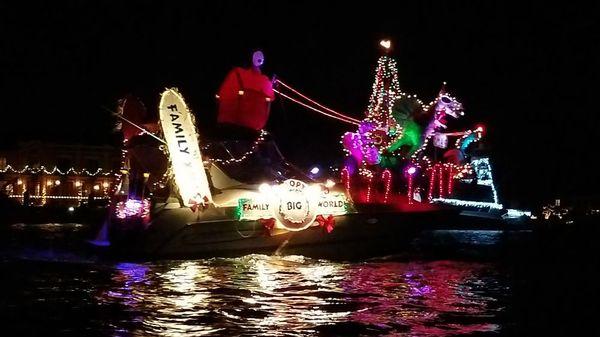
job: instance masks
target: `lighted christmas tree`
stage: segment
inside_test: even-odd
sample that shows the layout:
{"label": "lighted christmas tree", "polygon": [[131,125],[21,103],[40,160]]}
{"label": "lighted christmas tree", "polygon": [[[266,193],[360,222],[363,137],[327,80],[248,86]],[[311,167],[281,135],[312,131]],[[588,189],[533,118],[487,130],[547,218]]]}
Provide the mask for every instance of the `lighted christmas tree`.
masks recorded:
{"label": "lighted christmas tree", "polygon": [[[343,142],[345,147],[355,159],[360,168],[382,164],[382,159],[384,168],[395,164],[390,159],[389,149],[392,144],[396,145],[397,141],[403,137],[403,126],[410,117],[408,113],[403,115],[396,113],[395,105],[397,105],[399,98],[407,96],[400,91],[396,61],[387,55],[391,46],[389,40],[385,40],[380,43],[385,53],[378,60],[373,87],[366,113],[366,118],[361,122],[357,133],[347,133],[344,137]],[[398,150],[399,146],[393,149]]]}
{"label": "lighted christmas tree", "polygon": [[[471,136],[471,131],[460,132],[448,132],[445,118],[449,116],[456,118],[462,115],[462,104],[448,94],[443,86],[438,95],[431,103],[425,104],[414,95],[407,95],[400,90],[396,61],[388,55],[390,45],[389,41],[381,41],[381,45],[384,49],[384,53],[378,60],[373,87],[365,117],[360,123],[357,132],[347,132],[341,140],[348,155],[345,167],[348,177],[357,171],[361,177],[359,180],[366,191],[364,199],[368,202],[373,181],[387,176],[385,185],[387,191],[392,173],[408,179],[408,187],[401,184],[397,187],[405,189],[411,201],[412,177],[418,173],[432,177],[441,177],[441,165],[445,164],[448,172],[444,171],[444,177],[453,175],[464,162],[459,158],[450,158],[453,152],[437,157],[431,158],[430,152],[435,153],[435,148],[446,149],[448,136],[457,137],[465,137],[457,141],[458,152],[462,153],[469,142],[480,138],[480,133]],[[450,194],[452,183],[443,177],[445,189],[441,188],[442,180],[429,179],[429,199]],[[433,188],[434,184],[436,186],[435,195]],[[416,181],[421,180],[415,176]],[[451,164],[446,161],[456,162]]]}
{"label": "lighted christmas tree", "polygon": [[388,126],[391,116],[393,103],[397,97],[401,94],[399,86],[396,62],[393,58],[384,55],[379,58],[377,67],[375,80],[373,84],[373,89],[367,110],[367,118],[378,123],[378,126],[384,127]]}

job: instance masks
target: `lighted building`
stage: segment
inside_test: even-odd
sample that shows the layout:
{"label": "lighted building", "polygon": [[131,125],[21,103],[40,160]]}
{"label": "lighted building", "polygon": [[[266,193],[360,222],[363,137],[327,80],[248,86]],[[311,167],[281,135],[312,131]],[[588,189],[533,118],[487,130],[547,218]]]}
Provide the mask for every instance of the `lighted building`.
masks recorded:
{"label": "lighted building", "polygon": [[11,198],[16,198],[22,203],[28,199],[30,205],[54,205],[75,206],[88,201],[91,196],[94,200],[106,199],[114,187],[116,179],[116,172],[120,165],[120,155],[119,150],[113,147],[104,145],[100,146],[54,144],[37,141],[20,143],[15,149],[0,152],[0,189]]}

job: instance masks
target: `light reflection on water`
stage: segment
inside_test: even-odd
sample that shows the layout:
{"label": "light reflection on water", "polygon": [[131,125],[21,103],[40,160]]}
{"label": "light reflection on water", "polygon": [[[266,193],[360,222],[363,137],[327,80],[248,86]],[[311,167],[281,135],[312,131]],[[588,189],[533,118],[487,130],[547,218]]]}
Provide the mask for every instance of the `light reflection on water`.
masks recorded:
{"label": "light reflection on water", "polygon": [[79,336],[99,335],[104,336],[224,336],[247,335],[280,336],[355,336],[359,335],[412,336],[445,336],[477,334],[494,335],[502,331],[505,323],[503,316],[511,290],[506,276],[497,265],[473,262],[439,261],[342,263],[305,258],[301,256],[275,257],[256,255],[228,259],[222,258],[183,261],[178,260],[141,263],[119,262],[103,262],[78,250],[70,234],[82,231],[78,226],[57,226],[52,224],[45,226],[13,226],[11,235],[4,235],[0,252],[0,272],[3,276],[0,292],[0,317],[11,327],[19,329],[21,335],[40,335],[55,334]]}
{"label": "light reflection on water", "polygon": [[[409,263],[389,262],[376,262],[347,264],[306,259],[298,256],[284,257],[271,257],[255,255],[234,259],[219,259],[188,261],[168,261],[149,264],[120,263],[115,266],[110,283],[98,287],[95,301],[104,306],[120,305],[131,315],[130,334],[154,334],[166,336],[213,335],[327,335],[363,334],[421,336],[446,336],[479,332],[496,332],[501,329],[496,315],[502,311],[502,300],[506,290],[494,269],[485,264],[446,261]],[[118,324],[114,323],[115,333],[122,331]]]}

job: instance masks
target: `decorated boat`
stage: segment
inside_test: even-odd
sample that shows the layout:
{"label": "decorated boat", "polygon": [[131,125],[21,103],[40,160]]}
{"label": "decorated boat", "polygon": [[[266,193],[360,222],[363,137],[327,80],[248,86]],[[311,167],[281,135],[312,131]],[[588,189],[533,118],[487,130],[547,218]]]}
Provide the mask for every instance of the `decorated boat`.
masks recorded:
{"label": "decorated boat", "polygon": [[[181,258],[243,255],[253,253],[278,254],[298,254],[321,258],[349,259],[407,252],[422,236],[437,230],[503,230],[503,221],[470,222],[462,220],[460,213],[468,209],[482,211],[503,210],[494,187],[489,159],[473,148],[485,132],[481,125],[465,131],[448,131],[448,119],[457,120],[464,114],[462,105],[443,88],[429,105],[400,90],[394,60],[385,54],[380,59],[366,116],[361,120],[325,107],[280,80],[267,78],[259,69],[265,59],[261,52],[255,52],[251,68],[234,68],[226,77],[216,97],[219,103],[218,126],[225,138],[208,140],[198,133],[193,115],[180,92],[174,88],[167,88],[161,95],[158,122],[149,121],[144,106],[133,98],[120,101],[118,113],[123,139],[123,158],[119,185],[115,185],[108,218],[103,228],[110,242],[110,253],[142,258]],[[275,94],[354,127],[342,136],[341,142],[346,153],[341,163],[319,179],[287,161],[268,132],[264,129]],[[455,138],[455,147],[447,148],[450,138]]]}

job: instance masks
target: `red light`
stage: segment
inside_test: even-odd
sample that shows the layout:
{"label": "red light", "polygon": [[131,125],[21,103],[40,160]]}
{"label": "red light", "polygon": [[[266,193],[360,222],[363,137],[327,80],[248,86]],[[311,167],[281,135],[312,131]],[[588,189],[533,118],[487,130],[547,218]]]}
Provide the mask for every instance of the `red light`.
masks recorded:
{"label": "red light", "polygon": [[481,124],[479,124],[478,126],[477,124],[475,131],[478,132],[485,133],[485,126]]}

